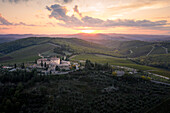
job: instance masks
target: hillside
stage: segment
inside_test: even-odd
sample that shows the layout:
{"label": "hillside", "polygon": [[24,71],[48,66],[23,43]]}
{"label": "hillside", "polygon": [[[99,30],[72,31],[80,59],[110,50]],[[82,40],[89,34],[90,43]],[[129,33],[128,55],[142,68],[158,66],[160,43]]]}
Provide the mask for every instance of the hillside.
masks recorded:
{"label": "hillside", "polygon": [[129,57],[134,57],[147,56],[157,54],[168,54],[170,51],[170,42],[148,42],[135,40],[131,41],[117,41],[103,40],[105,41],[101,41],[97,42],[99,43],[106,46],[110,48],[116,53]]}
{"label": "hillside", "polygon": [[31,61],[35,61],[35,59],[39,58],[38,55],[38,53],[43,53],[54,49],[56,47],[49,44],[38,44],[40,45],[35,45],[23,48],[12,52],[7,54],[0,58],[1,63],[4,63],[9,62],[7,63],[13,62],[17,63],[18,62],[23,62],[27,61],[27,62]]}
{"label": "hillside", "polygon": [[170,70],[170,54],[163,54],[159,55],[156,55],[144,56],[137,58],[134,59],[135,62],[143,65],[147,65],[156,67],[163,68]]}
{"label": "hillside", "polygon": [[[40,54],[46,53],[50,54],[55,55],[60,51],[65,52],[69,52],[70,54],[87,53],[95,52],[98,53],[103,53],[107,54],[111,53],[109,48],[105,47],[101,45],[88,42],[80,39],[72,38],[56,38],[38,37],[30,37],[32,38],[27,38],[14,41],[1,44],[0,45],[0,51],[1,55],[0,60],[1,63],[15,62],[28,61],[26,60],[33,61],[37,58],[38,58],[38,53],[42,53]],[[58,52],[53,50],[56,48],[60,48]]]}

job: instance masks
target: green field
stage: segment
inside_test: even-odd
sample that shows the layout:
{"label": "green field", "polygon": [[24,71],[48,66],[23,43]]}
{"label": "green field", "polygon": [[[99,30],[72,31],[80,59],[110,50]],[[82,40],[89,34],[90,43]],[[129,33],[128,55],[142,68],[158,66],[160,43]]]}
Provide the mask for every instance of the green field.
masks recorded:
{"label": "green field", "polygon": [[170,77],[169,74],[170,76],[170,71],[165,70],[153,67],[142,65],[137,64],[125,58],[119,58],[107,56],[102,55],[88,54],[79,54],[81,55],[77,55],[70,60],[74,61],[87,60],[87,59],[93,61],[91,62],[103,63],[101,64],[108,63],[111,65],[124,66],[133,68],[145,71],[148,70],[150,70],[155,73],[158,74]]}
{"label": "green field", "polygon": [[7,61],[1,61],[1,63],[11,63],[24,62],[35,61],[35,59],[39,58],[38,55],[40,53],[46,52],[54,49],[55,47],[55,46],[48,44],[39,44],[41,45],[36,45],[28,47],[18,50],[14,52],[12,52],[2,57],[11,57],[11,59]]}

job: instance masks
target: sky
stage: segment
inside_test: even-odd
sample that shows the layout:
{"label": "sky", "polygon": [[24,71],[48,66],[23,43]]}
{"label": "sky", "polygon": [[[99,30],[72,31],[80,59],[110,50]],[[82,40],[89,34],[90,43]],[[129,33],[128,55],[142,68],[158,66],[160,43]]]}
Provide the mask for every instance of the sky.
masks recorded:
{"label": "sky", "polygon": [[134,34],[149,34],[170,35],[170,0],[0,0],[0,34],[65,34],[88,33],[111,33]]}

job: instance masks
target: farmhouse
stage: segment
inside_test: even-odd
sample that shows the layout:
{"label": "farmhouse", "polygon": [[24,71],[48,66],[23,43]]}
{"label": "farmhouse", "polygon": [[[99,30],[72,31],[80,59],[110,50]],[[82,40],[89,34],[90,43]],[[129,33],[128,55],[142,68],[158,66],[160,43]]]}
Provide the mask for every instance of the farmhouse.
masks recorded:
{"label": "farmhouse", "polygon": [[54,57],[50,58],[42,58],[37,60],[37,67],[43,68],[44,69],[48,72],[52,72],[57,73],[55,72],[56,70],[57,65],[58,66],[60,70],[70,70],[71,63],[69,62],[71,61],[63,61],[65,60],[60,61],[60,58]]}
{"label": "farmhouse", "polygon": [[37,60],[37,64],[40,65],[41,65],[41,63],[45,64],[46,63],[48,65],[59,65],[60,63],[60,58],[54,57],[50,58],[42,58]]}

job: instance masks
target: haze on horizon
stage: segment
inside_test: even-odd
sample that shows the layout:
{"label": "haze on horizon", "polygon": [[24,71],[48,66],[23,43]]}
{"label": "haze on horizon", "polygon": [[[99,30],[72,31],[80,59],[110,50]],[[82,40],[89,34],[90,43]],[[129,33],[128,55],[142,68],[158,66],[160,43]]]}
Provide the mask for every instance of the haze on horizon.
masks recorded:
{"label": "haze on horizon", "polygon": [[64,34],[87,33],[113,33],[136,34],[155,34],[170,35],[170,0],[92,0],[94,1],[88,0],[0,0],[0,34]]}

